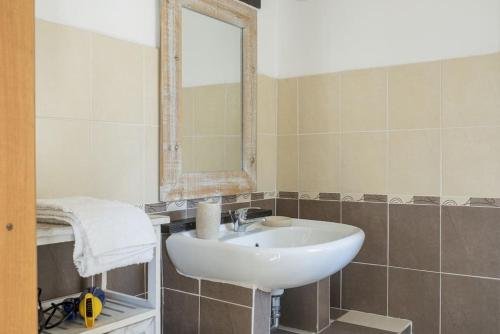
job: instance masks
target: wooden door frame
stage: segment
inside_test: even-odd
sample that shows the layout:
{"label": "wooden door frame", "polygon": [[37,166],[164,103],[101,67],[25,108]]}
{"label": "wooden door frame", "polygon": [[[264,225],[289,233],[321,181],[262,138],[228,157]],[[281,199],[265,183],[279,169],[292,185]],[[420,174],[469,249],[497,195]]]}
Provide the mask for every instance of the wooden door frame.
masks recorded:
{"label": "wooden door frame", "polygon": [[37,333],[36,279],[36,232],[35,209],[35,143],[34,30],[34,0],[0,0],[0,333],[18,333],[22,334]]}

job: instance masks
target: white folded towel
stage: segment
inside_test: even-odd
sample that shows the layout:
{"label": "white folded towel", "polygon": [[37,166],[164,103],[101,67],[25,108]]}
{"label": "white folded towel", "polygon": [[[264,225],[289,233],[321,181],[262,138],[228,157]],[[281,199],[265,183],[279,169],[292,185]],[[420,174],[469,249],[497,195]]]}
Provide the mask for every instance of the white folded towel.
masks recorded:
{"label": "white folded towel", "polygon": [[151,261],[156,243],[156,236],[149,217],[141,210],[131,205],[115,201],[103,200],[86,197],[69,197],[71,198],[48,199],[37,199],[37,222],[41,223],[64,224],[70,224],[73,228],[75,240],[73,259],[80,276],[86,277],[120,267]]}

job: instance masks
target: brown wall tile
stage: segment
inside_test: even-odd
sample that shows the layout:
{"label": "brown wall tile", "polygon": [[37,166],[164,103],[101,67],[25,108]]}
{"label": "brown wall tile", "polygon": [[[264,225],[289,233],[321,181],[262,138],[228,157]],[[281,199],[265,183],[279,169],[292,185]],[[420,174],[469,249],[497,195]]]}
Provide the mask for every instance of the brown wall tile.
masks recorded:
{"label": "brown wall tile", "polygon": [[253,291],[250,289],[234,285],[215,282],[201,280],[201,295],[204,296],[220,300],[234,303],[238,304],[252,307]]}
{"label": "brown wall tile", "polygon": [[341,272],[336,273],[330,277],[330,298],[331,306],[336,308],[340,308],[341,290]]}
{"label": "brown wall tile", "polygon": [[317,315],[318,317],[317,308],[317,283],[313,283],[306,286],[290,289],[286,289],[284,294],[281,299],[281,317],[280,321],[283,326],[309,331],[317,331]]}
{"label": "brown wall tile", "polygon": [[487,279],[449,275],[443,275],[442,280],[442,334],[469,334],[473,333],[490,334],[496,334],[500,333],[500,281]]}
{"label": "brown wall tile", "polygon": [[107,287],[112,290],[134,296],[145,293],[147,289],[145,277],[146,273],[146,268],[144,264],[139,264],[115,269],[108,272],[107,279]]}
{"label": "brown wall tile", "polygon": [[432,205],[391,205],[389,207],[389,265],[394,266],[435,271],[439,271],[440,261],[440,207]]}
{"label": "brown wall tile", "polygon": [[500,209],[494,208],[468,207],[459,207],[443,206],[442,221],[442,259],[443,271],[447,272],[500,278]]}
{"label": "brown wall tile", "polygon": [[342,307],[345,309],[355,310],[383,315],[387,314],[387,268],[384,266],[378,266],[352,263],[345,268],[342,273]]}
{"label": "brown wall tile", "polygon": [[273,213],[271,214],[275,215],[276,211],[276,200],[274,199],[265,199],[263,200],[252,200],[251,202],[251,206],[254,207],[259,207],[263,209],[267,209],[272,210]]}
{"label": "brown wall tile", "polygon": [[253,334],[270,334],[270,327],[271,305],[271,294],[269,293],[258,290],[255,291],[254,307]]}
{"label": "brown wall tile", "polygon": [[187,292],[192,293],[199,294],[199,281],[195,279],[189,278],[179,274],[168,256],[165,243],[167,238],[166,235],[162,235],[162,281],[163,279],[162,286],[164,287]]}
{"label": "brown wall tile", "polygon": [[276,200],[276,215],[283,216],[285,216],[293,218],[298,218],[298,200],[292,199],[281,199],[281,198]]}
{"label": "brown wall tile", "polygon": [[226,303],[201,297],[200,306],[200,329],[199,334],[251,334],[252,322],[252,312],[251,308]]}
{"label": "brown wall tile", "polygon": [[74,242],[68,242],[41,246],[37,247],[38,287],[42,288],[42,300],[47,300],[63,296],[80,292],[83,287],[81,279],[75,267],[73,260],[73,256]]}
{"label": "brown wall tile", "polygon": [[222,212],[228,212],[229,210],[234,211],[241,208],[246,208],[250,206],[250,202],[242,202],[244,203],[239,203],[223,204],[221,208]]}
{"label": "brown wall tile", "polygon": [[439,334],[439,314],[440,292],[440,274],[420,271],[390,268],[389,273],[389,316],[399,318],[412,320],[413,324],[413,334]]}
{"label": "brown wall tile", "polygon": [[198,334],[199,304],[199,297],[194,295],[170,290],[168,289],[163,289],[163,334],[169,334],[173,333],[178,334]]}
{"label": "brown wall tile", "polygon": [[362,249],[355,259],[355,261],[378,264],[387,264],[387,204],[383,203],[353,202],[342,202],[342,223],[360,227],[365,233],[365,240]]}
{"label": "brown wall tile", "polygon": [[320,330],[328,326],[330,322],[330,278],[328,277],[318,282],[318,329]]}
{"label": "brown wall tile", "polygon": [[340,222],[340,202],[336,201],[307,200],[299,200],[299,214],[300,218],[305,219],[318,220],[323,221],[336,222]]}

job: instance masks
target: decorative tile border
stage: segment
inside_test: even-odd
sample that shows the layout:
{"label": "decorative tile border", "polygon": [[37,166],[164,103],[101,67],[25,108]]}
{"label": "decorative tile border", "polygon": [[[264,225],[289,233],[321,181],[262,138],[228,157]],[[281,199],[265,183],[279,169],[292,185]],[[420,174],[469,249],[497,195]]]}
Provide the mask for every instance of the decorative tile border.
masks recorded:
{"label": "decorative tile border", "polygon": [[408,195],[390,195],[376,194],[342,193],[295,192],[282,191],[278,192],[262,192],[238,194],[219,197],[213,197],[185,200],[144,204],[139,207],[149,214],[184,210],[196,208],[197,203],[208,200],[214,200],[222,204],[247,203],[253,201],[278,198],[283,199],[332,201],[357,202],[387,203],[393,204],[428,205],[459,206],[484,207],[500,208],[500,198],[489,198],[458,196],[448,196],[444,197],[434,196]]}
{"label": "decorative tile border", "polygon": [[279,194],[279,198],[282,199],[298,199],[299,197],[299,193],[297,192],[286,192],[280,191]]}
{"label": "decorative tile border", "polygon": [[237,195],[227,195],[229,196],[223,196],[222,198],[222,202],[220,203],[225,204],[236,203],[237,201]]}
{"label": "decorative tile border", "polygon": [[145,204],[144,207],[144,211],[149,214],[165,212],[167,211],[167,203],[165,202],[158,202],[160,203]]}
{"label": "decorative tile border", "polygon": [[319,193],[313,192],[302,192],[300,193],[299,194],[299,199],[308,200],[319,200]]}
{"label": "decorative tile border", "polygon": [[236,195],[237,197],[237,203],[243,203],[250,202],[251,200],[251,193],[245,193]]}
{"label": "decorative tile border", "polygon": [[319,193],[319,200],[327,200],[336,201],[340,201],[341,197],[340,193]]}
{"label": "decorative tile border", "polygon": [[187,201],[172,201],[166,203],[166,211],[177,211],[186,210],[187,208]]}
{"label": "decorative tile border", "polygon": [[196,209],[196,205],[200,202],[208,200],[214,200],[222,204],[248,203],[252,201],[271,199],[275,199],[277,194],[276,192],[257,192],[255,193],[247,193],[223,196],[221,197],[216,196],[212,197],[193,199],[175,201],[152,203],[142,205],[139,207],[149,214],[177,211]]}
{"label": "decorative tile border", "polygon": [[252,193],[251,196],[251,200],[263,200],[265,196],[266,195],[262,192],[257,192],[259,193]]}

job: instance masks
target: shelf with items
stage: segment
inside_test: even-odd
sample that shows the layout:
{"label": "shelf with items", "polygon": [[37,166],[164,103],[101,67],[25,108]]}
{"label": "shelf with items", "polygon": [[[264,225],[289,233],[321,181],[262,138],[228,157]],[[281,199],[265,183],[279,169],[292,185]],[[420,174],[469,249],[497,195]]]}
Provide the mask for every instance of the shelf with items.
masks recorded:
{"label": "shelf with items", "polygon": [[[42,331],[45,334],[77,334],[82,333],[95,334],[108,333],[118,329],[141,323],[149,319],[154,322],[154,334],[160,334],[161,330],[161,253],[161,225],[170,223],[169,217],[163,216],[150,216],[155,232],[157,239],[157,245],[155,248],[153,259],[148,263],[148,280],[147,284],[148,288],[146,299],[128,295],[107,289],[107,273],[102,273],[101,286],[106,296],[106,301],[101,314],[97,320],[93,328],[86,328],[82,319],[71,321],[66,321],[56,328]],[[74,237],[72,227],[67,225],[41,224],[37,224],[37,246],[74,241]],[[71,298],[78,297],[78,295],[71,295],[47,301],[42,303],[44,309],[53,303],[57,303],[67,298]]]}

